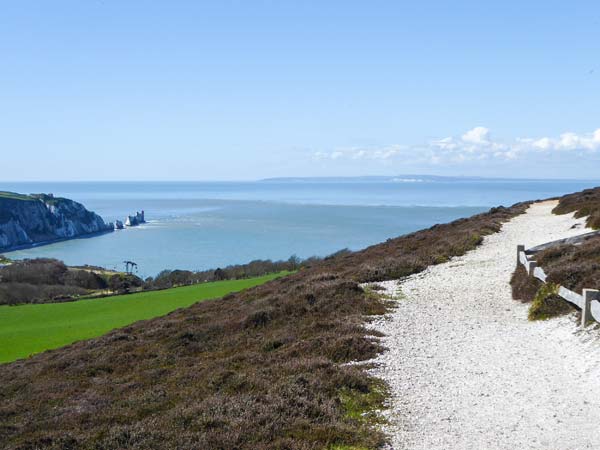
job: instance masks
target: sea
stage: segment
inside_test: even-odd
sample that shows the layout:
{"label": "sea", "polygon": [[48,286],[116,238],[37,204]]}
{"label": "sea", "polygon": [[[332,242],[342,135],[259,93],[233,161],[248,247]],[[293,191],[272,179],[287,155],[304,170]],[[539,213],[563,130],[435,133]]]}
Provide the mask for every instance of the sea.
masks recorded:
{"label": "sea", "polygon": [[70,265],[88,264],[124,271],[124,260],[137,263],[137,274],[143,277],[153,276],[165,269],[204,270],[261,259],[287,259],[293,255],[303,258],[328,255],[342,249],[357,250],[407,233],[481,212],[498,205],[508,206],[521,201],[548,198],[600,185],[600,180],[547,180],[493,179],[460,177],[454,178],[412,175],[392,177],[333,178],[295,178],[232,182],[0,182],[0,190],[24,193],[49,193],[78,201],[108,221],[123,220],[128,215],[144,209],[147,224],[93,237],[81,238],[5,253],[15,259],[45,257],[58,258]]}

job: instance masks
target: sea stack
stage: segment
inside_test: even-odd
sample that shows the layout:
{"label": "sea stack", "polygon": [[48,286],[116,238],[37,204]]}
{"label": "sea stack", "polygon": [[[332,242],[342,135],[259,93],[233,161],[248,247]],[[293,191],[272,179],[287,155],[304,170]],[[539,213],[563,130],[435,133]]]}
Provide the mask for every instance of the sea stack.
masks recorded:
{"label": "sea stack", "polygon": [[125,226],[130,227],[139,225],[143,223],[145,223],[145,214],[143,210],[140,212],[136,212],[136,214],[132,216],[127,216],[125,223]]}

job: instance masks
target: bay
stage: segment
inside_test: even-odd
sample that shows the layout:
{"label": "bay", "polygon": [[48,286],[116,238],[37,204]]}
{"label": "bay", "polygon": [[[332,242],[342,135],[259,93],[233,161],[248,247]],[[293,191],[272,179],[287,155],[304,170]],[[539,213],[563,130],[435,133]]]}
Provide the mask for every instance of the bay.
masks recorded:
{"label": "bay", "polygon": [[294,254],[302,258],[312,256],[325,256],[343,248],[355,250],[413,231],[487,210],[492,206],[507,205],[526,200],[552,197],[598,185],[595,180],[524,180],[403,176],[341,179],[283,179],[248,182],[66,182],[0,183],[0,189],[24,193],[51,193],[78,201],[99,214],[107,221],[123,220],[126,215],[144,209],[148,224],[99,236],[71,240],[7,253],[12,258],[54,257],[73,265],[89,264],[122,270],[124,260],[132,260],[138,264],[138,275],[152,276],[164,269],[180,269],[201,270],[260,259],[286,259]]}

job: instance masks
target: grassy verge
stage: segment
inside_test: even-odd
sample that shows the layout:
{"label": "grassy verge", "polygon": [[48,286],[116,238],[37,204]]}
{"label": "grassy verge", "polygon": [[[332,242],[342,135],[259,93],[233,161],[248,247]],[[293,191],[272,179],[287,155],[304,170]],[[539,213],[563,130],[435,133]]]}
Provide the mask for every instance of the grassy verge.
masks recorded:
{"label": "grassy verge", "polygon": [[13,306],[0,306],[0,362],[8,362],[50,349],[57,348],[77,341],[102,335],[113,329],[125,326],[137,321],[164,315],[176,309],[189,306],[198,301],[220,297],[226,294],[261,284],[285,274],[281,273],[250,279],[221,281],[171,289],[108,297],[102,299],[53,304],[42,304]]}
{"label": "grassy verge", "polygon": [[28,195],[15,193],[6,191],[0,191],[0,199],[20,200],[23,201],[31,201],[35,200],[34,198]]}
{"label": "grassy verge", "polygon": [[388,389],[386,385],[380,381],[376,380],[372,380],[367,389],[363,392],[354,390],[354,391],[345,389],[341,391],[340,398],[347,417],[362,423],[370,425],[374,425],[381,424],[385,422],[381,415],[377,412],[384,408],[385,401],[388,396]]}
{"label": "grassy verge", "polygon": [[546,320],[561,315],[566,314],[574,310],[574,307],[569,303],[558,295],[559,286],[552,283],[548,283],[542,285],[537,292],[533,300],[529,309],[528,316],[528,320]]}

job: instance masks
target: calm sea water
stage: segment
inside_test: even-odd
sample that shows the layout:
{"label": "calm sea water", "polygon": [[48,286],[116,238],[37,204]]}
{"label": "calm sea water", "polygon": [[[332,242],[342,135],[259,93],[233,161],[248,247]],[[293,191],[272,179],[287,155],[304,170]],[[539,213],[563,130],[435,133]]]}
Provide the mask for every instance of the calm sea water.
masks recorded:
{"label": "calm sea water", "polygon": [[508,205],[525,200],[551,197],[600,184],[596,181],[559,181],[460,179],[446,180],[410,177],[389,179],[310,180],[241,182],[170,182],[0,183],[0,189],[24,193],[51,192],[80,202],[109,221],[121,219],[137,210],[145,210],[148,224],[92,238],[77,239],[9,253],[14,258],[52,257],[62,259],[68,264],[92,264],[123,270],[123,260],[136,261],[141,276],[154,275],[164,269],[206,269],[263,258],[286,259],[293,254],[302,257],[323,256],[343,248],[358,249],[419,229],[474,214],[498,205]]}

